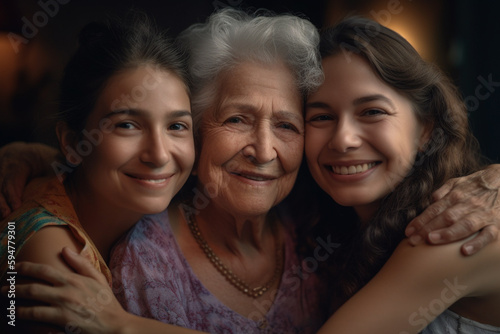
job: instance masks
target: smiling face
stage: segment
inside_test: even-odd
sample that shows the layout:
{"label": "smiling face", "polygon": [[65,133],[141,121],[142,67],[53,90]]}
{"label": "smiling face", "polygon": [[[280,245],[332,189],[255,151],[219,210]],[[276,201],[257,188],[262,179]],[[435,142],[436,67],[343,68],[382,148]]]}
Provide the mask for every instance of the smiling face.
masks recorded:
{"label": "smiling face", "polygon": [[[109,79],[89,117],[84,131],[92,136],[94,142],[89,153],[77,169],[77,190],[97,201],[107,203],[109,207],[125,212],[144,214],[157,213],[165,209],[189,176],[194,159],[194,148],[190,107],[190,101],[183,83],[178,77],[167,71],[159,71],[150,66],[142,66],[120,72]],[[82,147],[82,143],[91,137],[83,135],[75,148]]]}
{"label": "smiling face", "polygon": [[342,55],[326,57],[323,61],[325,80],[320,89],[309,97],[306,107],[306,144],[305,149],[308,165],[313,176],[322,189],[341,205],[354,207],[363,222],[369,220],[378,208],[380,200],[392,191],[397,184],[407,175],[414,161],[417,152],[427,139],[427,133],[422,125],[417,120],[409,100],[382,81],[363,58],[353,55],[350,62]]}
{"label": "smiling face", "polygon": [[267,65],[248,62],[239,65],[220,76],[217,96],[211,109],[205,112],[200,129],[201,137],[201,147],[197,164],[197,174],[200,187],[205,187],[212,197],[212,204],[232,214],[251,216],[265,214],[288,195],[294,184],[301,161],[303,149],[303,123],[301,95],[295,84],[295,79],[290,71],[283,64]]}

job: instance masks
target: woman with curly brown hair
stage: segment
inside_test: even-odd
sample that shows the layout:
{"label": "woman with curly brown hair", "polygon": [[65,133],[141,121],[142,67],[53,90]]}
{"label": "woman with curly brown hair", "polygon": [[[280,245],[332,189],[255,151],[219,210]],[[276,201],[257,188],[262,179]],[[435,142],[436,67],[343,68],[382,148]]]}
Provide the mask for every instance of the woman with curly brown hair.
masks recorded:
{"label": "woman with curly brown hair", "polygon": [[[469,129],[466,109],[456,89],[447,77],[434,66],[424,61],[408,42],[395,32],[368,19],[350,18],[323,32],[320,47],[326,80],[318,91],[310,95],[306,107],[306,155],[311,174],[319,185],[336,203],[354,209],[347,215],[355,219],[344,219],[338,216],[328,219],[324,216],[315,226],[338,236],[341,245],[331,264],[339,304],[349,299],[324,326],[321,332],[349,333],[417,333],[431,323],[424,333],[465,332],[483,333],[500,332],[498,309],[500,305],[500,242],[496,241],[474,256],[466,258],[460,254],[460,243],[438,246],[425,245],[411,246],[404,234],[407,224],[431,203],[432,193],[449,179],[469,174],[481,168],[477,142]],[[338,234],[335,227],[342,228]]]}

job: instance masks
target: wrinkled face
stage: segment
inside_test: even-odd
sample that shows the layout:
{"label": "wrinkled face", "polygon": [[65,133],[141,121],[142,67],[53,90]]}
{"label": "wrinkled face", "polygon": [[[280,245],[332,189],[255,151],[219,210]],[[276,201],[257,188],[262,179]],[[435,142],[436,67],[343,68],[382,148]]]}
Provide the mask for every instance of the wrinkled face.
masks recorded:
{"label": "wrinkled face", "polygon": [[190,102],[183,83],[175,74],[146,65],[120,72],[109,79],[93,110],[89,116],[84,134],[76,146],[83,147],[85,141],[90,144],[90,154],[85,154],[82,162],[78,169],[78,181],[84,180],[84,187],[94,200],[105,201],[110,207],[133,213],[147,214],[160,212],[166,208],[172,198],[179,190],[189,176],[194,160],[194,148]]}
{"label": "wrinkled face", "polygon": [[339,204],[354,207],[362,220],[369,220],[378,207],[380,200],[392,191],[397,184],[406,176],[414,162],[417,151],[426,140],[427,134],[424,128],[416,118],[409,100],[382,81],[372,70],[368,63],[360,56],[352,56],[350,62],[342,55],[326,57],[323,61],[325,80],[320,89],[309,97],[306,107],[306,142],[305,151],[310,170],[317,183]]}
{"label": "wrinkled face", "polygon": [[265,65],[248,62],[239,65],[219,77],[218,93],[212,108],[206,111],[203,117],[200,131],[201,137],[201,146],[197,167],[199,186],[212,198],[211,202],[218,207],[232,214],[248,216],[265,214],[288,195],[294,184],[301,161],[303,150],[303,129],[302,100],[291,71],[282,64]]}

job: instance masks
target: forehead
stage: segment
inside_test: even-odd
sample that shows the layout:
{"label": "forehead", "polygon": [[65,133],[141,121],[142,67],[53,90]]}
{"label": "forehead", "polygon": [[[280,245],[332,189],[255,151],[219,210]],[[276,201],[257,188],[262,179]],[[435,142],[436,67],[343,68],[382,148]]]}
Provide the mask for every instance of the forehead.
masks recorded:
{"label": "forehead", "polygon": [[338,54],[337,55],[324,58],[322,64],[325,76],[325,84],[343,86],[351,88],[361,87],[358,85],[361,83],[380,86],[378,88],[383,88],[388,85],[380,79],[366,60],[360,56],[353,54],[350,55]]}
{"label": "forehead", "polygon": [[106,106],[106,108],[116,109],[131,108],[141,106],[146,108],[151,107],[156,107],[160,105],[165,105],[165,107],[174,107],[178,104],[183,106],[190,101],[185,83],[178,76],[171,72],[160,68],[148,65],[127,69],[120,71],[109,78],[101,92],[96,104],[98,106]]}
{"label": "forehead", "polygon": [[184,90],[186,89],[184,82],[175,74],[167,70],[151,65],[143,65],[137,67],[121,70],[110,77],[103,88],[101,95],[128,94],[131,98],[140,99],[139,94],[153,92],[158,88],[167,87],[171,89],[178,86]]}
{"label": "forehead", "polygon": [[375,72],[367,61],[363,57],[353,54],[346,55],[344,54],[338,54],[333,56],[329,56],[323,59],[322,64],[325,76],[324,82],[317,91],[309,96],[308,102],[312,102],[315,100],[334,101],[345,101],[365,96],[376,95],[382,95],[392,99],[400,101],[404,100],[405,102],[410,103],[404,96],[381,79]]}
{"label": "forehead", "polygon": [[251,62],[245,62],[234,67],[219,76],[219,83],[218,98],[219,106],[234,103],[243,103],[249,106],[259,107],[273,105],[273,109],[281,109],[289,111],[296,111],[301,113],[302,103],[302,99],[301,94],[296,84],[296,80],[291,70],[283,64],[279,63],[269,64],[263,64]]}

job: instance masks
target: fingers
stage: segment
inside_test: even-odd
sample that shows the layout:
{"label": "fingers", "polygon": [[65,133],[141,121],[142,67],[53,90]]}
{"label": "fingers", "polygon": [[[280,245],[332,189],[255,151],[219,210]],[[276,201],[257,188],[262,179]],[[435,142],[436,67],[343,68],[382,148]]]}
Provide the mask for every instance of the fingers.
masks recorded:
{"label": "fingers", "polygon": [[436,230],[429,233],[427,239],[430,243],[435,244],[442,244],[449,243],[466,238],[474,233],[478,230],[476,223],[468,218],[464,218],[460,223],[451,225],[447,228],[441,229]]}
{"label": "fingers", "polygon": [[40,279],[57,286],[65,283],[66,281],[65,275],[60,271],[48,265],[29,262],[21,262],[16,265],[16,270],[19,276],[21,275],[33,278]]}
{"label": "fingers", "polygon": [[[456,205],[449,208],[444,207],[436,203],[435,205],[439,208],[434,212],[441,211],[417,231],[413,233],[409,239],[410,243],[415,245],[426,240],[434,244],[448,243],[462,239],[471,235],[484,227],[484,215],[482,211],[475,212],[468,207],[461,205]],[[472,211],[474,214],[470,214]]]}
{"label": "fingers", "polygon": [[[449,205],[445,198],[441,200],[432,204],[428,207],[418,216],[411,221],[408,225],[405,231],[405,235],[408,237],[411,244],[415,245],[422,242],[426,239],[428,233],[434,229],[437,227],[435,226],[444,227],[449,225],[438,225],[438,223],[443,223],[443,220],[435,220],[440,214],[446,210]],[[433,220],[434,224],[427,227]]]}
{"label": "fingers", "polygon": [[444,197],[454,188],[458,181],[458,179],[451,179],[446,182],[446,183],[433,193],[432,198],[433,196],[433,201],[437,201],[443,198]]}
{"label": "fingers", "polygon": [[59,309],[48,306],[29,306],[31,307],[18,306],[16,309],[16,315],[19,319],[23,320],[36,321],[46,322],[54,324],[61,326],[65,326],[66,322],[63,316],[63,314]]}
{"label": "fingers", "polygon": [[[437,201],[430,205],[422,214],[411,221],[404,232],[413,246],[427,240],[433,243],[443,243],[455,241],[469,236],[490,224],[497,224],[499,207],[497,203],[498,191],[490,181],[485,171],[480,171],[465,177],[451,180],[433,194]],[[428,234],[434,229],[435,233]]]}
{"label": "fingers", "polygon": [[24,299],[29,300],[35,300],[41,302],[47,303],[48,304],[52,304],[54,300],[58,300],[57,295],[58,290],[51,286],[37,283],[33,283],[29,284],[16,284],[16,298]]}
{"label": "fingers", "polygon": [[497,227],[493,225],[490,225],[482,230],[478,235],[471,240],[464,244],[461,249],[462,253],[466,256],[472,255],[476,253],[486,245],[498,238],[499,231]]}
{"label": "fingers", "polygon": [[62,254],[64,259],[70,267],[74,269],[77,273],[94,279],[100,283],[106,285],[108,284],[106,278],[101,273],[97,271],[91,263],[84,257],[67,247],[63,247]]}

